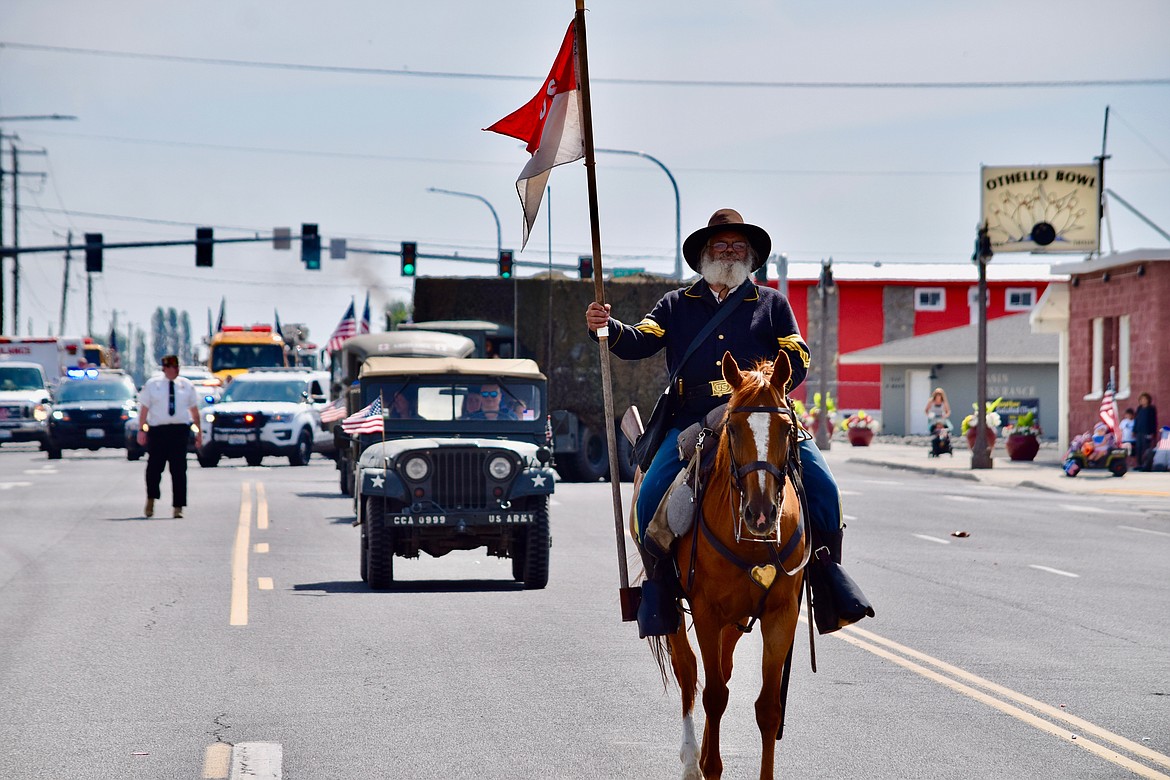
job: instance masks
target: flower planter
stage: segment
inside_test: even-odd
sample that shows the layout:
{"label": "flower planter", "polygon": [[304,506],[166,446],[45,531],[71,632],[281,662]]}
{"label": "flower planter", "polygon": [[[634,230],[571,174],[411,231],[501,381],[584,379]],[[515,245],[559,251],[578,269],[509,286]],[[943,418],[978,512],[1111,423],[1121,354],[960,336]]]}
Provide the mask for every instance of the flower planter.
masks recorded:
{"label": "flower planter", "polygon": [[869,446],[874,434],[872,429],[856,427],[847,429],[848,440],[851,445],[855,447],[862,447]]}
{"label": "flower planter", "polygon": [[[987,428],[986,433],[988,448],[989,452],[994,449],[997,436],[994,429]],[[975,445],[975,441],[978,428],[972,427],[967,432],[966,437],[969,449],[973,450]]]}
{"label": "flower planter", "polygon": [[1005,442],[1005,448],[1011,461],[1033,461],[1037,454],[1039,449],[1038,439],[1035,435],[1023,433],[1024,434],[1010,434]]}

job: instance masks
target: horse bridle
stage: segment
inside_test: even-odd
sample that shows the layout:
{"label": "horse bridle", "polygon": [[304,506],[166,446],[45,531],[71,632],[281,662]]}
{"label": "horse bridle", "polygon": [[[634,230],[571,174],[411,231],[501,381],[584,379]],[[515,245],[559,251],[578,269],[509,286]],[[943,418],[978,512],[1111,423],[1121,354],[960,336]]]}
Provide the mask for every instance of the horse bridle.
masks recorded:
{"label": "horse bridle", "polygon": [[[744,494],[742,479],[759,471],[763,471],[773,476],[779,484],[778,494],[782,503],[787,474],[774,464],[766,460],[758,460],[741,466],[736,463],[733,448],[728,446],[729,463],[732,483],[741,500]],[[796,468],[799,468],[798,442],[799,438],[799,427],[796,423],[793,411],[788,406],[746,406],[727,409],[727,414],[740,413],[748,414],[759,412],[778,415],[786,419],[788,425],[789,455],[785,462],[790,471],[793,467],[793,455],[796,454]],[[742,505],[737,512],[731,497],[733,514],[736,518],[735,531],[737,542],[742,541]],[[769,543],[780,543],[778,522],[775,540],[764,538],[753,538],[749,535],[748,540]]]}

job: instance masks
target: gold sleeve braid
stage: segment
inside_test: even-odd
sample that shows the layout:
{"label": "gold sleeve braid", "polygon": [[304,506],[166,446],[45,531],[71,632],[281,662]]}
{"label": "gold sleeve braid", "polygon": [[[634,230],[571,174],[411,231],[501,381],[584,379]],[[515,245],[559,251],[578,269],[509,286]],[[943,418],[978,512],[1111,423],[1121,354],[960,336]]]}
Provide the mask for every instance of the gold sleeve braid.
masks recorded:
{"label": "gold sleeve braid", "polygon": [[654,320],[647,317],[634,326],[637,331],[660,338],[664,336],[665,330]]}
{"label": "gold sleeve braid", "polygon": [[786,350],[790,350],[800,355],[804,368],[808,368],[810,364],[810,357],[807,348],[798,335],[783,337],[778,338],[779,347]]}

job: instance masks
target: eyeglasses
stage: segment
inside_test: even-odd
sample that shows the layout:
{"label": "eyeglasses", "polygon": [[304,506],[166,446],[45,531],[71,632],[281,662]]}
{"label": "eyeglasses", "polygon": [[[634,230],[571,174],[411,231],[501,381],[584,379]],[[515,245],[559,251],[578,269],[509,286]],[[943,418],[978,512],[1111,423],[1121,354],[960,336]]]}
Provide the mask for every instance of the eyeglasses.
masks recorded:
{"label": "eyeglasses", "polygon": [[733,242],[719,241],[720,242],[715,242],[710,246],[716,251],[725,251],[729,248],[731,248],[737,252],[744,252],[748,247],[748,243],[744,241],[737,241]]}
{"label": "eyeglasses", "polygon": [[481,391],[480,395],[485,398],[495,398],[499,396],[499,391]]}

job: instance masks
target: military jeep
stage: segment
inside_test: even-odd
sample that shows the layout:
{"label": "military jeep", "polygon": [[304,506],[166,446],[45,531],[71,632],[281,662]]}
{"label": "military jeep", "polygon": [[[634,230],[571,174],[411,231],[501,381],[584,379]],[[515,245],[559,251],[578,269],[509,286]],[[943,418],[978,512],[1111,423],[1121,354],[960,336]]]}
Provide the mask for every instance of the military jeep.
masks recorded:
{"label": "military jeep", "polygon": [[361,410],[344,423],[358,453],[353,480],[356,522],[360,529],[360,576],[374,589],[386,589],[394,582],[394,557],[442,556],[452,551],[485,548],[489,555],[511,558],[513,578],[529,590],[547,585],[550,547],[549,500],[555,485],[546,415],[547,381],[532,360],[507,359],[370,357],[363,363],[359,377]]}

